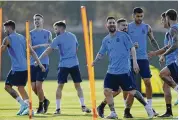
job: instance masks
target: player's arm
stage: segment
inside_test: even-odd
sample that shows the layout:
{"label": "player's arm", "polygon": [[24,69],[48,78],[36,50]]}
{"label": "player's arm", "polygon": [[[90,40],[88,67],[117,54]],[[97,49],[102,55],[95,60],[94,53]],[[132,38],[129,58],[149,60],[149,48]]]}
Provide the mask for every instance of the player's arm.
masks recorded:
{"label": "player's arm", "polygon": [[92,66],[93,66],[99,61],[102,59],[103,59],[104,54],[107,52],[106,44],[104,40],[103,40],[102,44],[98,53],[95,58],[94,62],[93,60]]}
{"label": "player's arm", "polygon": [[150,51],[148,54],[149,58],[153,57],[154,56],[159,56],[165,53],[166,51],[170,46],[171,45],[168,45],[156,51]]}
{"label": "player's arm", "polygon": [[58,41],[55,37],[52,41],[51,45],[40,55],[39,59],[45,58],[44,57],[49,55],[54,49],[56,49],[59,43],[59,38]]}
{"label": "player's arm", "polygon": [[92,64],[93,67],[98,61],[100,61],[103,57],[105,55],[98,53],[95,58],[95,59]]}
{"label": "player's arm", "polygon": [[4,52],[7,48],[8,46],[9,48],[10,43],[8,39],[8,37],[5,37],[1,46],[1,51]]}
{"label": "player's arm", "polygon": [[132,41],[129,35],[127,33],[126,35],[126,39],[124,41],[124,45],[125,45],[127,50],[129,51],[130,50],[133,60],[133,69],[135,72],[136,73],[140,72],[139,71],[139,67],[137,61],[136,53],[136,49],[132,42]]}
{"label": "player's arm", "polygon": [[40,60],[45,57],[49,55],[53,50],[53,48],[49,47],[40,55],[39,60]]}
{"label": "player's arm", "polygon": [[43,72],[44,70],[45,72],[45,68],[41,63],[36,53],[33,49],[31,45],[30,46],[29,44],[30,52],[32,56],[35,60],[38,65],[39,65]]}
{"label": "player's arm", "polygon": [[148,37],[152,46],[155,50],[159,50],[159,46],[157,42],[154,37],[152,29],[149,25],[148,27]]}
{"label": "player's arm", "polygon": [[49,33],[49,38],[48,43],[51,44],[53,39],[52,40],[52,35],[50,31]]}
{"label": "player's arm", "polygon": [[175,51],[178,47],[178,31],[176,29],[172,28],[171,27],[170,34],[171,36],[173,41],[173,45],[172,43],[170,47],[168,48],[170,49],[167,49],[165,53],[163,55],[165,56]]}
{"label": "player's arm", "polygon": [[137,62],[136,49],[137,48],[133,47],[131,49],[131,53],[133,60],[133,68],[136,74],[137,73],[139,72],[139,67]]}

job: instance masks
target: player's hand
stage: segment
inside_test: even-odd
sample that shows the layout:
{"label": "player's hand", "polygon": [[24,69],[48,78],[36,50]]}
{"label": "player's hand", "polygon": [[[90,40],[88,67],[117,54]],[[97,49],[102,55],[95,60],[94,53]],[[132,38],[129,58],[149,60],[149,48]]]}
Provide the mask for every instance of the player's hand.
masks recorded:
{"label": "player's hand", "polygon": [[137,49],[139,46],[138,42],[135,42],[134,45],[135,48]]}
{"label": "player's hand", "polygon": [[133,70],[136,72],[134,73],[139,73],[140,70],[137,62],[133,63]]}
{"label": "player's hand", "polygon": [[41,64],[38,66],[41,68],[42,72],[45,72],[46,71],[45,67]]}
{"label": "player's hand", "polygon": [[38,64],[35,60],[34,65],[37,66],[38,66]]}
{"label": "player's hand", "polygon": [[94,61],[91,65],[93,68],[95,64],[95,63]]}
{"label": "player's hand", "polygon": [[165,57],[162,55],[161,54],[159,61],[161,63],[165,62]]}
{"label": "player's hand", "polygon": [[151,51],[148,53],[148,57],[151,58],[154,56],[156,56],[156,52],[155,51]]}

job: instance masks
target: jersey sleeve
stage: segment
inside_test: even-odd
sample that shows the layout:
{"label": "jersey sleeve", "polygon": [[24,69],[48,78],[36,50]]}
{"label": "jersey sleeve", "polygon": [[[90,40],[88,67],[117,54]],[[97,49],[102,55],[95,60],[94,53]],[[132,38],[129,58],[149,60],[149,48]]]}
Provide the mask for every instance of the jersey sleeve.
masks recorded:
{"label": "jersey sleeve", "polygon": [[103,39],[102,44],[98,53],[99,54],[100,54],[104,55],[107,51],[106,41],[107,40]]}
{"label": "jersey sleeve", "polygon": [[54,38],[50,46],[51,48],[56,49],[60,43],[59,44],[59,39],[55,38]]}

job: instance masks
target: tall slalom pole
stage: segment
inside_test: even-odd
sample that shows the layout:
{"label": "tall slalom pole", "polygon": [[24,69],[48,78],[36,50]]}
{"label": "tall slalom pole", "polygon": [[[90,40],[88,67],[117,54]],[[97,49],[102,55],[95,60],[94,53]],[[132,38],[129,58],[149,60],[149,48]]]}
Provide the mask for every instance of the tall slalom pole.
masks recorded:
{"label": "tall slalom pole", "polygon": [[29,48],[30,42],[29,43],[30,39],[29,26],[29,21],[26,21],[26,39],[27,53],[27,60],[28,74],[28,86],[29,100],[29,119],[32,119],[32,94],[31,79],[31,74],[30,71],[31,73],[30,66],[30,46]]}
{"label": "tall slalom pole", "polygon": [[[0,46],[2,43],[2,8],[0,8]],[[2,52],[0,48],[0,80],[2,80]]]}
{"label": "tall slalom pole", "polygon": [[88,25],[86,12],[86,8],[85,6],[81,6],[81,13],[82,21],[84,36],[85,47],[86,51],[86,55],[88,68],[88,72],[90,84],[90,89],[92,105],[93,116],[93,120],[96,120],[97,117],[95,104],[96,100],[95,102],[95,98],[94,94],[95,95],[93,90],[94,90],[92,74],[92,69],[91,64],[92,64],[90,52],[89,39],[89,34]]}

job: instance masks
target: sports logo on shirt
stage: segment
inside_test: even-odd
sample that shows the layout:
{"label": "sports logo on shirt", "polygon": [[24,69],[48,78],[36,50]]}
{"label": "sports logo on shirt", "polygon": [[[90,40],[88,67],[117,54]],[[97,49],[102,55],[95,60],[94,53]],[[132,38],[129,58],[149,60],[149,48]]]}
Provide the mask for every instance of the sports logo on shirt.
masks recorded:
{"label": "sports logo on shirt", "polygon": [[116,42],[119,42],[120,39],[118,38],[117,37]]}

